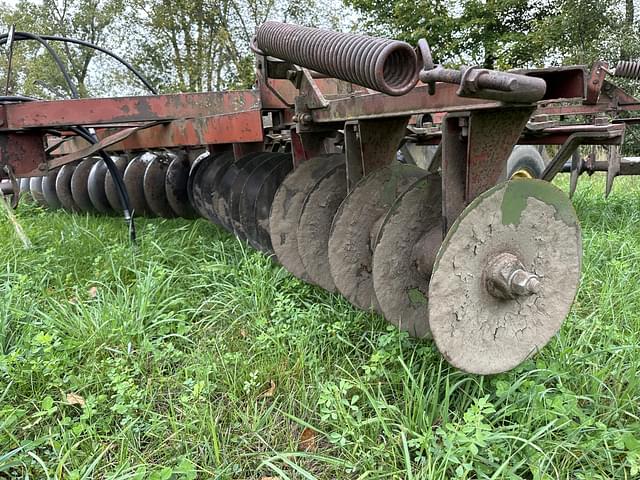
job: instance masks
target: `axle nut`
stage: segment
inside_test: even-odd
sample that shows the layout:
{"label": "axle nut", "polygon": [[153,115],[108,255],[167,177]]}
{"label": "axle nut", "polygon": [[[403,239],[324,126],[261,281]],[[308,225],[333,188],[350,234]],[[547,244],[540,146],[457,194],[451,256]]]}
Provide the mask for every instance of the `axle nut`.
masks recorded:
{"label": "axle nut", "polygon": [[519,296],[525,296],[540,293],[541,283],[539,278],[536,274],[526,271],[523,265],[520,261],[517,256],[506,252],[497,255],[488,263],[484,273],[484,279],[487,290],[490,294],[497,298],[506,299],[513,299]]}

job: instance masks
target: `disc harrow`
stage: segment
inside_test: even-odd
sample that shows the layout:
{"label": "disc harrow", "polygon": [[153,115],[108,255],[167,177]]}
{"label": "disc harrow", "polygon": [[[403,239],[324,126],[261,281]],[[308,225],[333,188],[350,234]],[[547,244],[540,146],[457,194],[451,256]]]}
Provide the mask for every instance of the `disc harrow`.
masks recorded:
{"label": "disc harrow", "polygon": [[[640,110],[640,102],[609,81],[613,76],[636,79],[635,63],[621,63],[613,70],[602,61],[588,66],[502,72],[467,65],[456,71],[434,64],[426,41],[418,42],[419,55],[403,42],[268,22],[259,28],[252,47],[256,55],[256,84],[253,90],[77,100],[70,109],[66,100],[41,102],[16,95],[1,102],[0,158],[3,192],[53,210],[61,209],[74,214],[119,214],[165,218],[205,218],[272,259],[301,280],[342,295],[357,308],[377,313],[414,337],[431,339],[450,365],[473,374],[492,374],[514,368],[539,351],[559,331],[577,292],[581,270],[582,246],[579,223],[568,196],[549,183],[559,172],[571,172],[571,193],[581,173],[607,172],[607,194],[617,176],[640,174],[640,160],[619,155],[626,127],[635,118],[620,114]],[[557,153],[549,159],[534,145],[557,145]],[[580,155],[582,144],[590,147],[586,159]]]}

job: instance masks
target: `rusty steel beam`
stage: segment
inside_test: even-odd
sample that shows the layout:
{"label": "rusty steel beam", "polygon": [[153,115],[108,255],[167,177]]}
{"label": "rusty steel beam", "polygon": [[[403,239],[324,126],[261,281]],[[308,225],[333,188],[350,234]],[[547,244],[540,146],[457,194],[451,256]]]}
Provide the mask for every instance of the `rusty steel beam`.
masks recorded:
{"label": "rusty steel beam", "polygon": [[419,85],[406,95],[394,97],[378,93],[368,94],[332,100],[326,108],[311,110],[313,122],[318,123],[340,123],[352,120],[373,119],[402,116],[408,116],[421,113],[430,113],[463,111],[492,108],[498,108],[504,104],[500,102],[458,97],[457,92],[458,86],[453,84],[437,83],[435,95],[428,95],[429,85]]}
{"label": "rusty steel beam", "polygon": [[227,92],[197,93],[148,96],[42,101],[6,105],[0,106],[0,128],[6,130],[17,130],[33,128],[52,128],[76,125],[100,125],[117,123],[157,121],[209,117],[213,115],[257,111],[262,108],[259,91],[231,91]]}
{"label": "rusty steel beam", "polygon": [[[107,145],[106,150],[111,151],[136,150],[155,148],[182,147],[223,144],[263,142],[262,116],[259,110],[252,111],[190,119],[176,120],[142,129],[138,129],[117,143]],[[66,155],[86,147],[87,143],[82,139],[77,137],[62,144],[52,154],[57,155]],[[115,134],[122,130],[115,128],[96,129],[97,137],[102,140]]]}

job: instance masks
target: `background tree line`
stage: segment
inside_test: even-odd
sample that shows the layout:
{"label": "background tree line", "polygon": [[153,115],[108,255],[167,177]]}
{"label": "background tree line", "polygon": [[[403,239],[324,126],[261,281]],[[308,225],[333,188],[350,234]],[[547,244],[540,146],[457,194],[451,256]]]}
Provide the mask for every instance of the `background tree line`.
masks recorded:
{"label": "background tree line", "polygon": [[[162,92],[218,90],[251,86],[253,79],[253,57],[248,47],[256,26],[268,19],[395,37],[415,44],[420,37],[427,37],[437,61],[448,65],[477,64],[490,68],[509,68],[588,63],[596,59],[615,60],[640,57],[640,39],[636,0],[343,0],[268,0],[21,0],[13,4],[1,4],[0,22],[4,31],[13,23],[18,30],[75,37],[109,48],[137,66]],[[55,42],[54,47],[62,58],[82,95],[117,95],[143,92],[142,86],[112,60],[90,49]],[[11,91],[43,98],[62,97],[66,95],[63,79],[45,50],[34,42],[20,42],[14,49]],[[0,74],[5,75],[7,58],[0,50]]]}

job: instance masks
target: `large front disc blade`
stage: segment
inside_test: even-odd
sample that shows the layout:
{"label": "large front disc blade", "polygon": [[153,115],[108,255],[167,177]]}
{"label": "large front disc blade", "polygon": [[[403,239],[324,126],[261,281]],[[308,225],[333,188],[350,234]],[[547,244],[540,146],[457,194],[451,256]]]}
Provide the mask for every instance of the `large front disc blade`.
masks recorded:
{"label": "large front disc blade", "polygon": [[337,288],[353,305],[366,310],[379,310],[371,276],[373,251],[372,239],[376,239],[379,222],[389,209],[397,197],[412,183],[417,179],[425,176],[427,172],[417,167],[395,163],[379,169],[362,179],[349,194],[342,203],[333,221],[328,246],[328,256],[331,273]]}
{"label": "large front disc blade", "polygon": [[[429,288],[429,324],[438,349],[453,366],[470,373],[489,374],[503,372],[515,367],[541,349],[558,331],[569,311],[577,291],[581,266],[581,232],[575,212],[569,198],[552,184],[541,180],[515,179],[494,187],[476,198],[462,213],[451,227],[437,255]],[[509,273],[512,269],[494,269],[495,261],[506,255],[517,257],[527,275],[534,274],[540,281],[518,285],[518,280],[528,277]],[[496,272],[506,275],[504,281],[522,293],[507,299],[496,296],[492,289]]]}
{"label": "large front disc blade", "polygon": [[330,228],[334,217],[340,205],[347,193],[346,169],[344,163],[332,169],[313,185],[303,204],[298,222],[297,239],[299,254],[310,281],[315,284],[331,292],[337,291],[331,274],[328,261],[328,244]]}
{"label": "large front disc blade", "polygon": [[416,181],[394,202],[382,221],[375,245],[372,274],[375,293],[382,313],[387,320],[413,336],[420,337],[430,337],[428,322],[428,308],[427,304],[429,280],[436,253],[442,241],[442,210],[441,177],[435,173]]}
{"label": "large front disc blade", "polygon": [[292,171],[284,180],[278,189],[272,201],[269,223],[270,237],[273,250],[279,261],[290,273],[303,280],[309,281],[308,277],[298,251],[297,229],[298,222],[304,201],[317,181],[338,165],[344,163],[344,156],[339,154],[324,155],[305,161]]}

